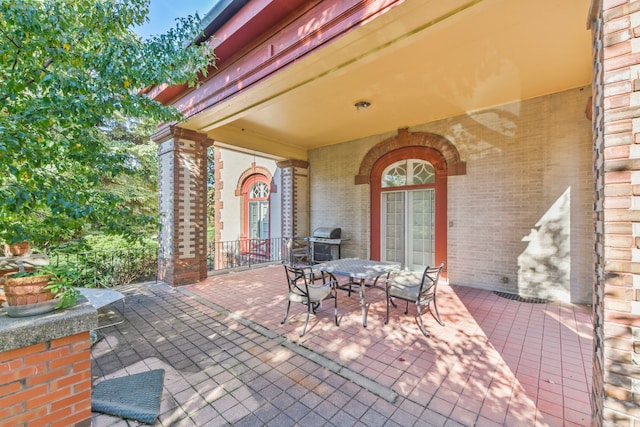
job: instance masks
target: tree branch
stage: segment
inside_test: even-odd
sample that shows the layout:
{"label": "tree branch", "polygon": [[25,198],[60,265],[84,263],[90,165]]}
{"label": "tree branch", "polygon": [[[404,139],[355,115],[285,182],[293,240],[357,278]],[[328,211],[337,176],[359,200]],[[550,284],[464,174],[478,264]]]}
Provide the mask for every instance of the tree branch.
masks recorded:
{"label": "tree branch", "polygon": [[21,46],[17,44],[13,38],[9,37],[9,35],[1,28],[0,27],[0,31],[4,36],[7,40],[8,40],[18,49],[22,48],[21,47]]}
{"label": "tree branch", "polygon": [[[43,65],[40,69],[42,71],[46,71],[47,68],[54,62],[53,58],[49,58]],[[34,83],[36,79],[32,77],[32,78],[27,81],[25,85],[25,88]],[[5,101],[8,97],[9,99],[9,94],[6,95],[0,98],[0,101]],[[14,65],[15,67],[15,62]]]}

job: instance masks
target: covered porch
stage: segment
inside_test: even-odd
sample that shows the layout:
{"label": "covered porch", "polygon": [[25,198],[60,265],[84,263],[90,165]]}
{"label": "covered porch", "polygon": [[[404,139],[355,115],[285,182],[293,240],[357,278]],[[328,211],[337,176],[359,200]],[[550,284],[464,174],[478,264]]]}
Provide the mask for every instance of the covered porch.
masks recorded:
{"label": "covered porch", "polygon": [[[197,89],[163,86],[150,92],[157,100],[179,107],[186,121],[161,128],[154,138],[159,143],[161,235],[159,277],[177,287],[206,279],[206,148],[210,146],[269,156],[278,161],[278,181],[273,182],[281,201],[282,237],[304,236],[317,227],[343,227],[343,256],[388,260],[389,242],[398,236],[405,255],[413,252],[407,243],[417,236],[434,249],[424,252],[432,265],[446,260],[451,289],[479,288],[488,293],[500,291],[576,304],[592,304],[593,424],[628,423],[640,419],[635,388],[638,376],[637,314],[638,262],[638,125],[638,5],[632,0],[594,1],[422,0],[324,1],[254,0],[248,8],[243,1],[223,2],[232,9],[214,9],[203,40],[216,49],[218,65]],[[395,233],[411,223],[385,222],[391,189],[384,188],[387,172],[402,163],[430,167],[435,180],[398,189],[405,195],[419,189],[432,199],[420,213],[435,213],[426,233]]]}

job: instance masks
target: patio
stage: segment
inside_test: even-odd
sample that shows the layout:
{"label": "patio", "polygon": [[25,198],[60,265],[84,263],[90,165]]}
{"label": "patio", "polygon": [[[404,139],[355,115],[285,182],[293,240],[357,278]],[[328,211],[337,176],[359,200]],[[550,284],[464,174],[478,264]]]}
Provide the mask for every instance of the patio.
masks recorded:
{"label": "patio", "polygon": [[[146,283],[120,288],[127,295],[127,323],[102,330],[104,337],[92,349],[92,374],[95,380],[160,368],[166,371],[160,416],[155,425],[170,426],[261,425],[358,425],[509,426],[513,425],[552,426],[582,426],[590,424],[590,405],[592,342],[591,307],[558,303],[536,304],[513,301],[484,290],[445,285],[440,287],[439,308],[446,327],[441,326],[428,314],[424,315],[425,325],[432,336],[428,340],[419,332],[413,306],[405,317],[403,307],[392,309],[389,325],[384,325],[385,304],[382,290],[367,290],[368,327],[363,329],[358,296],[338,293],[339,327],[333,325],[333,304],[325,304],[311,320],[305,337],[298,337],[307,311],[301,304],[293,304],[286,324],[280,325],[286,305],[286,284],[282,265],[212,276],[196,285],[172,288],[164,284]],[[115,426],[138,425],[94,412],[93,426]]]}

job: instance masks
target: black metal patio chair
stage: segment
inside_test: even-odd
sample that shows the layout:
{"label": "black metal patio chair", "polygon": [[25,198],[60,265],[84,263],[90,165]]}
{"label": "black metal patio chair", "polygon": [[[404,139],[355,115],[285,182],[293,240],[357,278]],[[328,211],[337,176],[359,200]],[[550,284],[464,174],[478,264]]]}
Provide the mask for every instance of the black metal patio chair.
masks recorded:
{"label": "black metal patio chair", "polygon": [[299,266],[308,266],[312,264],[311,259],[309,244],[309,242],[303,238],[299,237],[293,237],[288,239],[287,238],[286,248],[286,252],[287,256],[283,259],[288,259],[288,263],[292,265]]}
{"label": "black metal patio chair", "polygon": [[428,265],[422,273],[418,272],[403,271],[394,275],[387,280],[386,287],[387,308],[385,324],[388,324],[389,318],[389,304],[396,306],[393,300],[394,298],[406,301],[405,315],[408,314],[409,303],[415,303],[418,315],[419,325],[421,332],[427,337],[431,336],[426,330],[423,322],[421,308],[425,307],[429,308],[429,303],[433,302],[435,313],[434,317],[440,325],[445,326],[439,314],[437,303],[437,287],[440,276],[445,264],[443,261],[438,267],[429,267]]}
{"label": "black metal patio chair", "polygon": [[296,266],[284,264],[288,285],[287,309],[281,324],[285,324],[289,311],[292,302],[296,302],[301,303],[307,306],[307,314],[304,327],[300,335],[301,337],[305,334],[311,311],[315,314],[317,309],[322,301],[330,298],[334,298],[334,313],[336,326],[339,326],[337,310],[337,298],[336,283],[325,275],[319,275],[323,283],[315,283],[314,277],[316,277],[311,267]]}

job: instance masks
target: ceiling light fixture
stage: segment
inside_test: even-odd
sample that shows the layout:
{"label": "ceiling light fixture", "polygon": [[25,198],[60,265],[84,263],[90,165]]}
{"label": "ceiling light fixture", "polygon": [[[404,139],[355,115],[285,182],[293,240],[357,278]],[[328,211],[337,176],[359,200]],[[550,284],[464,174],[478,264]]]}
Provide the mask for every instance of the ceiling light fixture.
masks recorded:
{"label": "ceiling light fixture", "polygon": [[367,109],[371,104],[370,102],[366,101],[359,101],[354,104],[354,105],[358,111],[361,109]]}

